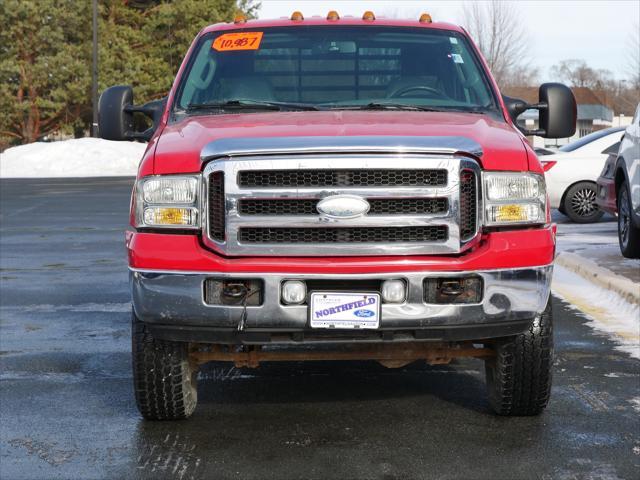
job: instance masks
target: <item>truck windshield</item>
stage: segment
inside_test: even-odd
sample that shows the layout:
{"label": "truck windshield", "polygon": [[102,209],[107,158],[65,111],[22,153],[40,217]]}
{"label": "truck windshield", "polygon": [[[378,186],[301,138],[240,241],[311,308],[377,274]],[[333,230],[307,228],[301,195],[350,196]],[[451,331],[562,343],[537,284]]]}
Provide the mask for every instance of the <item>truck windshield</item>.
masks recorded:
{"label": "truck windshield", "polygon": [[495,108],[494,97],[478,60],[464,36],[452,31],[421,28],[358,26],[298,26],[261,28],[215,32],[203,36],[189,62],[178,89],[176,109],[201,112],[209,108],[213,111],[304,109],[401,109],[482,111]]}

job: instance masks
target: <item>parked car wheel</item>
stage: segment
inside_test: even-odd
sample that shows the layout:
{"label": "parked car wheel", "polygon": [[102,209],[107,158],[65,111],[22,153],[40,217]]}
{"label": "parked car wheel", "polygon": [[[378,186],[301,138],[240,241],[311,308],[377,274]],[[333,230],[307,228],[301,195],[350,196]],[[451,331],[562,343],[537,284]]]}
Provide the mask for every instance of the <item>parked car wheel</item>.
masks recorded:
{"label": "parked car wheel", "polygon": [[597,192],[596,184],[592,182],[579,182],[568,189],[562,204],[564,214],[568,216],[573,222],[580,223],[590,223],[598,221],[603,215],[603,213],[596,204]]}
{"label": "parked car wheel", "polygon": [[631,258],[640,258],[640,229],[634,226],[631,217],[631,204],[628,186],[626,184],[622,184],[619,189],[617,201],[618,215],[618,236],[621,253],[624,257]]}
{"label": "parked car wheel", "polygon": [[155,339],[145,324],[138,319],[133,312],[132,317],[132,350],[134,389],[137,406],[144,418],[151,420],[172,420],[188,418],[195,410],[197,403],[197,369],[188,361],[188,343],[161,340]]}
{"label": "parked car wheel", "polygon": [[543,314],[534,320],[529,330],[522,334],[499,341],[495,345],[496,356],[485,362],[486,379],[490,405],[497,414],[507,416],[530,416],[540,414],[547,405],[551,391],[553,358],[553,323],[550,298]]}

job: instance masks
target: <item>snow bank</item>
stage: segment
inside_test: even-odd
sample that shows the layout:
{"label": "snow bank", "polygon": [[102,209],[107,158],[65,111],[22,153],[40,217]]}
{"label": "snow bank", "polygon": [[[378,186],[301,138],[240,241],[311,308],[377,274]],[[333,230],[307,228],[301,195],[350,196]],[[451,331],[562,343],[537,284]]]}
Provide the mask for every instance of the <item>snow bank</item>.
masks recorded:
{"label": "snow bank", "polygon": [[555,264],[552,286],[553,293],[569,303],[576,309],[577,313],[588,319],[591,327],[608,335],[618,344],[617,348],[628,353],[633,357],[640,359],[640,306],[629,302],[616,293],[591,283],[582,277],[557,264]]}
{"label": "snow bank", "polygon": [[0,154],[0,178],[51,177],[88,177],[111,176],[135,176],[141,158],[146,147],[145,143],[129,142],[125,141],[119,142],[93,138],[83,138],[54,142],[40,142],[9,148]]}

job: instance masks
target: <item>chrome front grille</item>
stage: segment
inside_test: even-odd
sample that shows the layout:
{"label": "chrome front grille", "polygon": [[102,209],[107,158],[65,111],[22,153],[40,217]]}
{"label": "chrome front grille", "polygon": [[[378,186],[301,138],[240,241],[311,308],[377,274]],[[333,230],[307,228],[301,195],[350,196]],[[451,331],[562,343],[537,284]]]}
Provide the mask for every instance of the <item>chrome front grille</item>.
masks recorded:
{"label": "chrome front grille", "polygon": [[[204,217],[205,243],[212,249],[227,256],[339,256],[452,254],[461,252],[477,234],[479,198],[479,168],[476,162],[466,157],[444,155],[377,153],[371,154],[330,154],[246,156],[214,159],[204,170],[207,213]],[[321,199],[336,195],[354,195],[366,200],[370,207],[367,213],[354,218],[335,218],[319,213],[317,206]]]}

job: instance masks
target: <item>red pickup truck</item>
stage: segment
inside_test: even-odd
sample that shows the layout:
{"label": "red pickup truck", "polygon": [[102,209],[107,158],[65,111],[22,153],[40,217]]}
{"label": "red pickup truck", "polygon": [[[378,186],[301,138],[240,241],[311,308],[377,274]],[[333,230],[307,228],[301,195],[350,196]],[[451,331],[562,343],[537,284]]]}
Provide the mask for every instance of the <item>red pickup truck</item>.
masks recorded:
{"label": "red pickup truck", "polygon": [[[570,90],[561,84],[543,84],[537,105],[501,96],[482,56],[462,27],[432,21],[428,14],[412,20],[377,19],[370,11],[359,18],[330,15],[306,18],[297,11],[289,18],[272,21],[236,21],[206,27],[195,37],[166,99],[134,106],[131,86],[115,86],[104,91],[99,102],[100,137],[112,140],[148,140],[131,199],[131,228],[126,235],[133,303],[132,328],[135,395],[140,412],[147,419],[189,418],[197,404],[197,366],[210,361],[228,361],[244,367],[256,367],[261,362],[293,360],[373,360],[397,368],[417,360],[445,364],[458,357],[475,357],[485,360],[489,404],[501,415],[536,415],[545,408],[550,394],[553,344],[550,285],[555,247],[555,226],[551,223],[543,171],[524,134],[567,138],[575,131],[576,105]],[[529,107],[540,110],[540,130],[520,132],[514,119]],[[145,131],[144,116],[154,122]]]}

